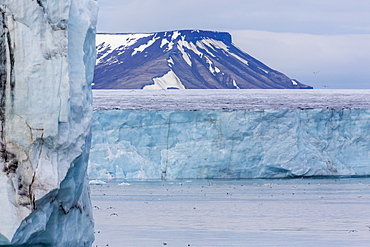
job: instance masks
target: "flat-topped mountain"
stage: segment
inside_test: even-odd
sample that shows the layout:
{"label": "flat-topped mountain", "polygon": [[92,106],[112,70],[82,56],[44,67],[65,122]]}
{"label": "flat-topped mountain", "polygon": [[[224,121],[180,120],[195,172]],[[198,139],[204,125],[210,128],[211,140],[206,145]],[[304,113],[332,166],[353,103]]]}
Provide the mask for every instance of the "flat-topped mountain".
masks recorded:
{"label": "flat-topped mountain", "polygon": [[94,89],[308,89],[313,88],[270,68],[241,50],[234,45],[230,34],[225,32],[204,31],[196,30],[173,31],[152,33],[127,33],[97,34],[97,60],[95,68]]}

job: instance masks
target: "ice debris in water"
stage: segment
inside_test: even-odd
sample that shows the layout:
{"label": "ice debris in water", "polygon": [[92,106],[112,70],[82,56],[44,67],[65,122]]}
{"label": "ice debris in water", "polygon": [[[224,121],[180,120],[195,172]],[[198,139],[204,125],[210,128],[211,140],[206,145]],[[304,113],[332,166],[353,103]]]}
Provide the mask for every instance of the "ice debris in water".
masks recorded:
{"label": "ice debris in water", "polygon": [[103,185],[108,184],[104,181],[100,180],[93,180],[89,181],[89,184],[92,185]]}

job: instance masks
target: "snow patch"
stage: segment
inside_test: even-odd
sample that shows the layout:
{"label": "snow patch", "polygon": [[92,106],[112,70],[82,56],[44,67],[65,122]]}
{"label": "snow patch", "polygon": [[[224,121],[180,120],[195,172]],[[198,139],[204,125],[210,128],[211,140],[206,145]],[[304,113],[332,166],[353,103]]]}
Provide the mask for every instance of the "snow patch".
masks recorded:
{"label": "snow patch", "polygon": [[196,43],[197,44],[195,45],[201,49],[205,50],[207,53],[209,55],[213,57],[217,57],[209,50],[209,47],[205,45],[206,44],[201,41],[197,41]]}
{"label": "snow patch", "polygon": [[240,61],[248,66],[249,66],[249,62],[248,61],[233,53],[230,53],[230,55],[231,55]]}
{"label": "snow patch", "polygon": [[166,39],[162,39],[161,43],[160,48],[163,48],[165,45],[171,43]]}
{"label": "snow patch", "polygon": [[140,39],[146,37],[153,35],[151,34],[97,34],[96,37],[96,43],[98,56],[103,51],[104,55],[99,57],[96,61],[96,64],[99,64],[104,61],[104,59],[114,51],[117,50],[121,51],[120,54],[122,54],[126,49],[134,44]]}
{"label": "snow patch", "polygon": [[155,43],[156,40],[160,39],[160,37],[153,37],[152,39],[148,41],[148,43],[142,45],[137,48],[136,47],[131,55],[132,56],[136,55],[138,52],[142,52],[147,48],[151,46],[151,45]]}
{"label": "snow patch", "polygon": [[216,67],[210,59],[206,56],[205,57],[207,65],[208,63],[208,68],[210,72],[214,75],[217,73],[219,73],[222,71],[217,67]]}
{"label": "snow patch", "polygon": [[292,84],[294,85],[298,85],[298,84],[295,80],[291,80]]}
{"label": "snow patch", "polygon": [[[191,50],[200,57],[203,57],[204,54],[198,50],[197,46],[193,43],[185,41],[178,41],[178,44],[182,46],[187,48],[187,49]],[[212,54],[211,54],[211,55],[215,56]]]}
{"label": "snow patch", "polygon": [[224,43],[221,41],[216,40],[207,38],[208,39],[203,39],[202,42],[209,47],[215,51],[217,50],[215,49],[220,49],[224,50],[229,51],[229,47]]}
{"label": "snow patch", "polygon": [[154,84],[145,86],[143,89],[165,89],[172,88],[185,89],[184,85],[181,82],[177,75],[171,70],[161,77],[159,77],[153,78]]}
{"label": "snow patch", "polygon": [[189,66],[192,66],[192,64],[189,54],[185,52],[185,51],[181,45],[179,43],[177,46],[180,51],[181,51],[183,59],[184,59]]}
{"label": "snow patch", "polygon": [[178,31],[174,31],[172,36],[172,40],[178,39],[177,38],[180,34],[180,32]]}
{"label": "snow patch", "polygon": [[[249,66],[249,62],[241,57],[231,52],[230,52],[229,48],[226,44],[221,41],[219,41],[211,39],[205,39],[198,43],[202,43],[210,48],[215,51],[217,50],[215,49],[220,49],[225,51],[229,54],[237,59],[248,66]],[[199,45],[200,47],[200,44]]]}
{"label": "snow patch", "polygon": [[240,88],[234,79],[233,80],[233,86],[238,89],[240,89]]}
{"label": "snow patch", "polygon": [[268,74],[270,72],[266,70],[259,67],[257,67],[265,73]]}
{"label": "snow patch", "polygon": [[168,66],[171,67],[174,65],[174,61],[173,61],[172,57],[169,57],[167,60]]}

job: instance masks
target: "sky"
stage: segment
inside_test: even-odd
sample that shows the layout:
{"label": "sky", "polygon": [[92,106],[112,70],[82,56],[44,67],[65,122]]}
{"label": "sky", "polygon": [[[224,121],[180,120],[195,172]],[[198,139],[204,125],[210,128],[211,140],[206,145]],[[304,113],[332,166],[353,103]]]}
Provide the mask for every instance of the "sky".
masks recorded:
{"label": "sky", "polygon": [[119,32],[123,33],[140,32],[151,32],[190,29],[197,29],[230,32],[233,37],[233,43],[242,50],[274,69],[315,88],[370,89],[370,0],[259,0],[130,0],[99,0],[100,8],[97,32]]}

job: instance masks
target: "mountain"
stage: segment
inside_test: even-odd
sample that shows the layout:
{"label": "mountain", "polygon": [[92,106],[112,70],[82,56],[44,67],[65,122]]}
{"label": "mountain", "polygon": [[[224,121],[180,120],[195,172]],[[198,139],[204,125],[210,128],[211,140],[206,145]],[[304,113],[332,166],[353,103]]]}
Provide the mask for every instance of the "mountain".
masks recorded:
{"label": "mountain", "polygon": [[279,72],[270,68],[233,45],[230,33],[221,32],[194,30],[181,30],[164,32],[132,34],[109,34],[105,33],[97,35],[97,60],[95,68],[94,89],[170,89],[174,88],[181,89],[310,89],[311,87],[294,80]]}

